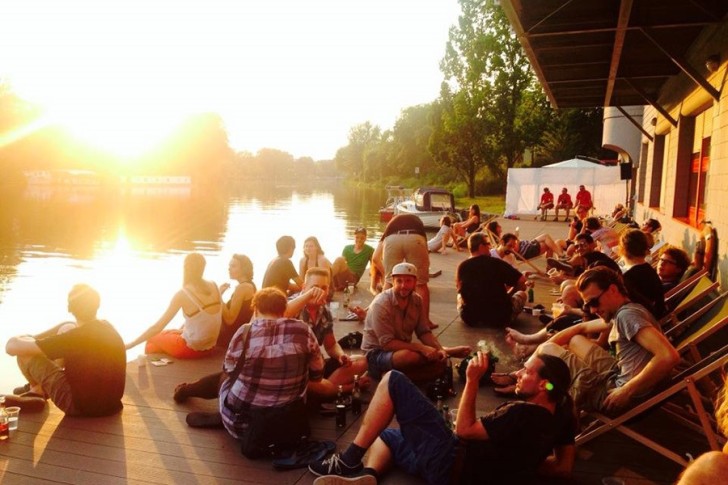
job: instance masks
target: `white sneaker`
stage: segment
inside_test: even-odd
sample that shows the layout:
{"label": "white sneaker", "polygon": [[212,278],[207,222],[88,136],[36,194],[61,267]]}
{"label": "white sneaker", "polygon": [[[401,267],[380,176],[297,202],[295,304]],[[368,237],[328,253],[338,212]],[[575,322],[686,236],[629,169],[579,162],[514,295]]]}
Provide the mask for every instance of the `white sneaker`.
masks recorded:
{"label": "white sneaker", "polygon": [[313,485],[349,485],[353,484],[362,485],[378,485],[375,477],[371,475],[363,475],[355,477],[345,477],[334,475],[327,475],[325,476],[320,476],[314,480]]}

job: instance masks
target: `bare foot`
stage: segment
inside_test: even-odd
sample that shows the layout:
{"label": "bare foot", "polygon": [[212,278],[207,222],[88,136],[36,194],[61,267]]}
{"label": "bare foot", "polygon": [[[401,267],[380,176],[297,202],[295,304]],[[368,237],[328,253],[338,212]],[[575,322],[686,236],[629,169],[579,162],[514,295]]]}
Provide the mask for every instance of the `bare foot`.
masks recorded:
{"label": "bare foot", "polygon": [[472,348],[468,346],[457,346],[455,347],[448,347],[446,350],[449,356],[459,358],[464,358],[471,354]]}
{"label": "bare foot", "polygon": [[528,336],[520,332],[509,327],[505,328],[506,333],[505,338],[507,342],[515,344],[516,343],[524,343],[522,344],[530,343]]}

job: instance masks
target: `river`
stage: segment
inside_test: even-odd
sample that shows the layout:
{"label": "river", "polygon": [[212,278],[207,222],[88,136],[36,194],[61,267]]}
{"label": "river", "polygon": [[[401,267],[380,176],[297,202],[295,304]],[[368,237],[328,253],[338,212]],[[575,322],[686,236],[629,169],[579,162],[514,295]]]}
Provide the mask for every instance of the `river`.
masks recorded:
{"label": "river", "polygon": [[[67,313],[66,295],[73,284],[83,282],[93,285],[101,294],[100,316],[115,325],[125,342],[133,339],[161,316],[173,295],[181,287],[183,258],[191,251],[203,253],[207,261],[205,277],[219,283],[228,281],[227,264],[233,252],[247,254],[254,263],[254,281],[260,286],[267,263],[276,255],[275,241],[284,234],[293,236],[298,244],[293,259],[296,268],[302,255],[303,239],[312,235],[318,238],[328,258],[332,261],[353,238],[353,229],[359,226],[368,228],[368,244],[375,245],[384,228],[377,211],[387,197],[383,191],[351,189],[340,184],[332,184],[316,189],[253,186],[239,189],[231,193],[199,193],[186,187],[129,191],[92,187],[30,186],[20,195],[0,194],[0,341],[3,346],[9,337],[20,334],[33,334],[73,317]],[[13,359],[3,351],[0,355],[0,394],[25,382]],[[127,352],[130,360],[144,350],[142,345]],[[182,321],[179,315],[166,328],[178,328]]]}

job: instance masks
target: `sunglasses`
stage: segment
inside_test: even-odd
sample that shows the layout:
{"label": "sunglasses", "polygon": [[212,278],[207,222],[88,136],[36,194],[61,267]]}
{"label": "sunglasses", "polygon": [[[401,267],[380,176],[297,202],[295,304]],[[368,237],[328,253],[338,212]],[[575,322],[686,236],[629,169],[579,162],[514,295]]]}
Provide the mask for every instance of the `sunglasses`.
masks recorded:
{"label": "sunglasses", "polygon": [[608,289],[608,288],[604,290],[598,295],[590,299],[584,303],[584,307],[587,308],[595,308],[599,307],[601,297],[605,294]]}

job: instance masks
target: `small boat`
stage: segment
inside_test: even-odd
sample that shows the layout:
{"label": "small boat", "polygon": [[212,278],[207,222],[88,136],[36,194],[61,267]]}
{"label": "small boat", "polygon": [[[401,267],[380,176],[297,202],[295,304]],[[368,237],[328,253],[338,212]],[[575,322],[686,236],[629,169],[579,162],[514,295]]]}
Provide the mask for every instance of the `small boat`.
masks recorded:
{"label": "small boat", "polygon": [[397,205],[409,199],[409,190],[402,186],[386,186],[387,194],[387,199],[384,206],[379,209],[379,213],[380,221],[387,222],[394,216]]}
{"label": "small boat", "polygon": [[414,193],[411,199],[398,203],[395,209],[395,214],[402,214],[407,213],[417,215],[422,221],[425,227],[432,228],[437,228],[440,224],[440,218],[444,215],[449,215],[453,218],[453,222],[460,221],[461,217],[454,204],[454,197],[452,193],[445,189],[433,187],[420,187]]}

